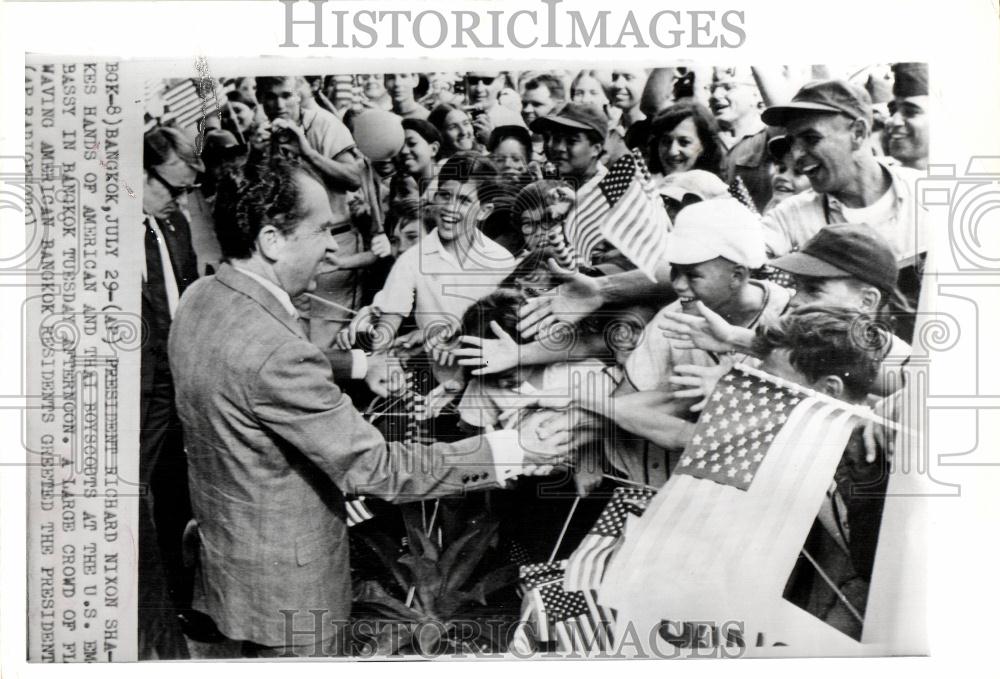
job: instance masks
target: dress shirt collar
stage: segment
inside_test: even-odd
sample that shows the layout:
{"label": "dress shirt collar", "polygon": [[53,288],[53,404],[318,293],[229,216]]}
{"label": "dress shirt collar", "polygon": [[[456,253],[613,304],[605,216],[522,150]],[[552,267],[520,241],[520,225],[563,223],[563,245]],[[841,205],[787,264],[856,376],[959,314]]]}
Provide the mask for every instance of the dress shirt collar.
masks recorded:
{"label": "dress shirt collar", "polygon": [[248,276],[260,284],[274,296],[290,315],[294,318],[299,318],[299,313],[293,304],[290,297],[287,292],[271,281],[265,278],[243,266],[232,264],[235,269]]}

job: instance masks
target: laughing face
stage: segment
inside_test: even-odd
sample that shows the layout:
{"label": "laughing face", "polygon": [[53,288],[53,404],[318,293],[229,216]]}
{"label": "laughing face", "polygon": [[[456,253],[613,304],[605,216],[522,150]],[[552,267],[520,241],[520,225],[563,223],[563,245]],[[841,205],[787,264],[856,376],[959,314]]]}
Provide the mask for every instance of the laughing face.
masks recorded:
{"label": "laughing face", "polygon": [[746,80],[746,75],[741,78],[737,76],[733,69],[716,69],[710,91],[709,105],[713,114],[721,124],[732,125],[751,112],[756,111],[759,100],[756,87]]}
{"label": "laughing face", "polygon": [[693,117],[688,117],[683,120],[672,129],[662,135],[657,145],[657,152],[665,175],[692,170],[704,151]]}
{"label": "laughing face", "polygon": [[439,211],[437,231],[440,242],[447,243],[468,236],[488,214],[492,207],[482,205],[478,198],[476,185],[473,181],[463,183],[456,180],[448,180],[440,183],[434,198],[434,203]]}
{"label": "laughing face", "polygon": [[711,260],[695,264],[671,264],[671,283],[685,313],[694,314],[698,313],[694,305],[695,301],[700,301],[714,311],[721,311],[732,299],[739,282],[734,273],[735,264],[723,258],[719,257]]}
{"label": "laughing face", "polygon": [[918,167],[926,163],[928,152],[928,122],[927,109],[929,97],[925,95],[905,97],[897,97],[889,103],[890,118],[886,126],[889,154],[902,162],[905,166]]}
{"label": "laughing face", "polygon": [[786,130],[792,141],[791,151],[795,169],[807,177],[812,188],[819,193],[836,193],[848,187],[854,173],[855,164],[852,155],[860,148],[861,140],[854,128],[855,121],[839,114],[807,114],[787,122]]}
{"label": "laughing face", "polygon": [[422,175],[433,166],[434,161],[439,149],[437,143],[428,143],[420,134],[413,130],[406,130],[404,134],[404,143],[403,147],[398,155],[398,159],[403,170],[408,176],[417,177]]}

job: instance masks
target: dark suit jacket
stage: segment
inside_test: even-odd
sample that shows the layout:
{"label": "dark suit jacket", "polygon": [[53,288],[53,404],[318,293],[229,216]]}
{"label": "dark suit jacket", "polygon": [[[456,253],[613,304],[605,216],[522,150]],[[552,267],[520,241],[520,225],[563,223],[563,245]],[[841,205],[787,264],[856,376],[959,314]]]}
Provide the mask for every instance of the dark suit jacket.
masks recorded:
{"label": "dark suit jacket", "polygon": [[[154,382],[169,378],[167,355],[167,340],[171,322],[164,284],[163,272],[158,248],[152,238],[145,238],[145,227],[143,224],[147,275],[142,285],[142,317],[147,335],[142,343],[141,366],[141,394],[148,397],[154,388]],[[179,294],[183,294],[186,289],[197,277],[197,264],[191,241],[190,227],[184,215],[176,210],[164,219],[158,219],[157,223],[164,238],[174,270]]]}
{"label": "dark suit jacket", "polygon": [[480,438],[432,446],[387,444],[333,382],[327,357],[307,340],[300,326],[268,290],[231,266],[223,265],[217,275],[197,281],[183,297],[170,333],[169,352],[188,457],[192,506],[202,535],[196,607],[210,615],[225,635],[274,647],[285,643],[282,609],[303,611],[295,627],[312,629],[312,609],[328,610],[326,633],[333,634],[329,622],[346,619],[350,609],[350,579],[343,493],[367,494],[398,502],[496,486],[490,445]]}

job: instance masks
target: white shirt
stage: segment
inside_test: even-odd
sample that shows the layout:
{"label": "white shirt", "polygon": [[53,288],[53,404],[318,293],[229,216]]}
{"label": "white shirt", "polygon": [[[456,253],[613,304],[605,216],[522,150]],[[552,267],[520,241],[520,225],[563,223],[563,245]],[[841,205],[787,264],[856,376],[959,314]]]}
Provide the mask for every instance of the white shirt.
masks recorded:
{"label": "white shirt", "polygon": [[287,292],[271,281],[244,267],[234,264],[234,268],[244,274],[250,277],[260,284],[277,299],[293,319],[299,319],[299,312],[292,303],[291,299]]}
{"label": "white shirt", "polygon": [[[828,224],[850,223],[849,210],[836,198],[809,189],[783,201],[765,214],[762,219],[769,256],[778,257],[803,244]],[[928,212],[921,209],[916,200],[916,181],[923,173],[912,169],[887,164],[879,160],[879,164],[891,179],[891,188],[880,200],[891,194],[890,211],[881,213],[885,217],[880,221],[866,221],[870,226],[886,239],[900,263],[912,261],[918,255],[927,251],[929,243],[929,231],[927,225]]]}
{"label": "white shirt", "polygon": [[416,323],[421,330],[434,323],[446,322],[457,328],[464,313],[473,303],[492,292],[515,268],[515,260],[507,249],[478,232],[471,248],[460,260],[450,253],[441,242],[435,229],[402,254],[393,266],[381,291],[375,295],[372,306],[384,313],[406,316],[413,312]]}

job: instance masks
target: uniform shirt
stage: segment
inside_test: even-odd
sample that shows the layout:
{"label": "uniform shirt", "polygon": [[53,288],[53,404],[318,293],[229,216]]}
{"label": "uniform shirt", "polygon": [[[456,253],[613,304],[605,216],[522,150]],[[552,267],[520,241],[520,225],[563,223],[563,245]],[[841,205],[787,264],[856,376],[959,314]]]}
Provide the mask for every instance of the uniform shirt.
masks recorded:
{"label": "uniform shirt", "polygon": [[[769,254],[774,257],[785,254],[801,246],[828,224],[851,222],[850,210],[834,197],[809,189],[783,201],[765,214],[762,220]],[[927,251],[929,235],[924,211],[918,208],[915,187],[917,178],[922,174],[917,170],[887,164],[878,159],[879,165],[890,179],[891,207],[885,214],[887,218],[868,224],[888,241],[901,265],[913,262],[918,255]]]}
{"label": "uniform shirt", "polygon": [[[677,388],[668,382],[675,365],[689,364],[712,368],[724,360],[728,363],[745,362],[756,367],[760,361],[746,354],[739,354],[723,357],[695,348],[687,349],[677,347],[675,341],[665,337],[658,324],[666,313],[682,311],[679,300],[662,309],[647,325],[639,343],[626,361],[625,377],[637,391],[671,391]],[[620,431],[609,449],[611,463],[633,480],[657,487],[663,486],[669,476],[669,470],[678,458],[677,451],[669,451],[646,440]],[[761,287],[764,293],[764,300],[761,310],[747,327],[774,322],[786,310],[790,297],[786,289],[767,281],[750,281],[751,285]],[[677,401],[676,413],[689,413],[689,408],[700,400],[692,398]]]}
{"label": "uniform shirt", "polygon": [[741,178],[751,197],[758,212],[763,212],[772,198],[771,175],[771,161],[767,148],[769,130],[765,127],[755,132],[744,136],[735,142],[728,151],[723,163],[724,178],[727,184],[731,184],[737,177]]}

